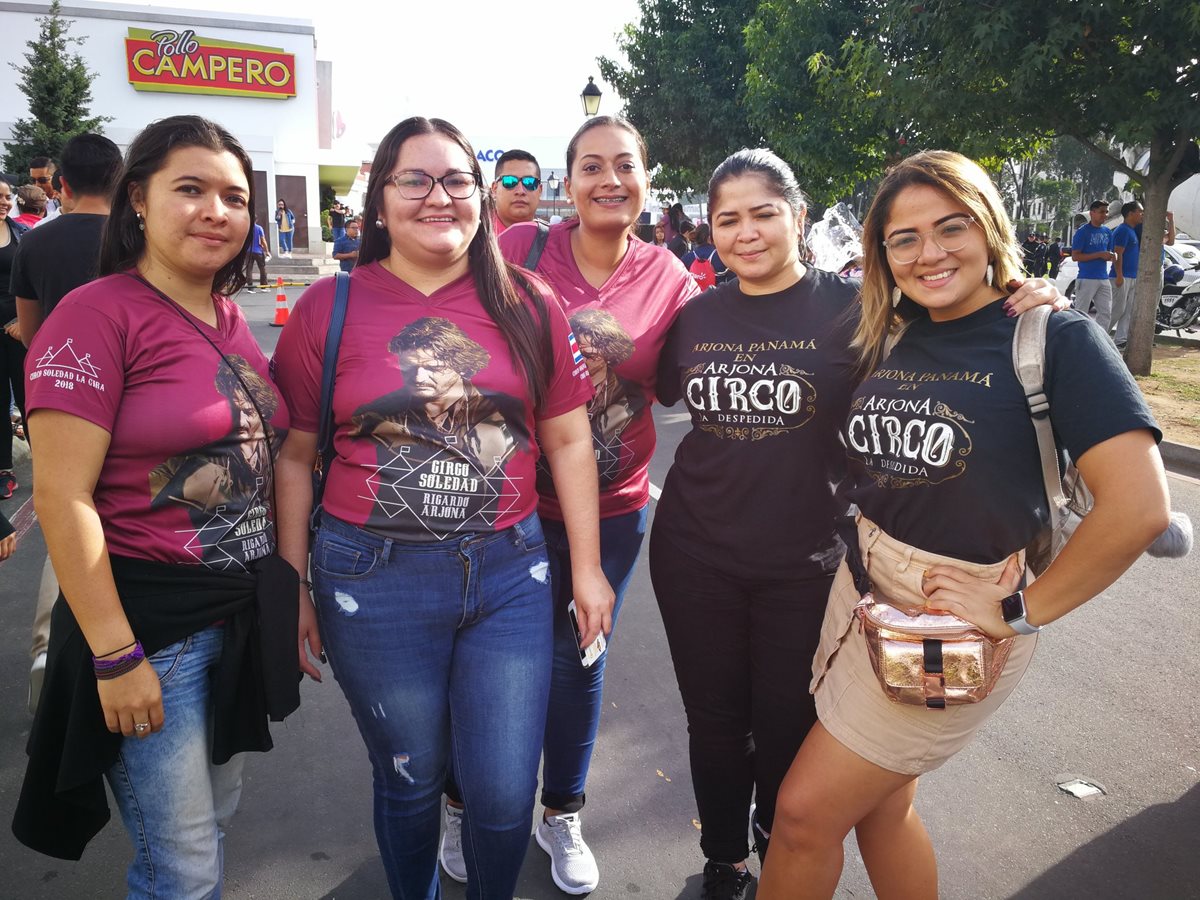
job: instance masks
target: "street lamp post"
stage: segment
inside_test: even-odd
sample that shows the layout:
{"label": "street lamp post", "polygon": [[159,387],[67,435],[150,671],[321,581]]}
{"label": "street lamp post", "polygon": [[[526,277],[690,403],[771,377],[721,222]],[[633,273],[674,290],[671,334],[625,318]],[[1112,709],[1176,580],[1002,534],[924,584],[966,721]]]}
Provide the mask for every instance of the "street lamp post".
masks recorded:
{"label": "street lamp post", "polygon": [[602,94],[601,90],[594,84],[594,78],[589,75],[588,83],[580,94],[585,114],[585,116],[590,117],[596,115],[598,111]]}
{"label": "street lamp post", "polygon": [[560,182],[558,178],[553,174],[551,174],[547,181],[547,185],[554,193],[554,197],[553,206],[554,214],[558,214],[558,201]]}

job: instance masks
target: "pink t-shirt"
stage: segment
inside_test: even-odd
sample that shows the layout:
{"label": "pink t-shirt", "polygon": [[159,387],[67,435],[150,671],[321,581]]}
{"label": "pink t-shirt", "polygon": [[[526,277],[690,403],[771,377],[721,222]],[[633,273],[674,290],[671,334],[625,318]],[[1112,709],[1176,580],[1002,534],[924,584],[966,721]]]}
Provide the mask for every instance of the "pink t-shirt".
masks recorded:
{"label": "pink t-shirt", "polygon": [[[699,291],[694,280],[672,252],[629,236],[627,254],[600,290],[590,285],[579,270],[571,248],[571,231],[580,224],[576,218],[551,226],[544,250],[535,270],[561,295],[574,334],[589,365],[596,393],[588,408],[600,478],[600,517],[610,517],[641,509],[649,500],[648,466],[656,444],[651,408],[658,359],[668,330],[682,306]],[[505,258],[523,265],[537,232],[536,224],[522,223],[509,227],[499,240]],[[543,498],[538,511],[551,519],[563,518],[550,480],[543,476],[538,483]]]}
{"label": "pink t-shirt", "polygon": [[[592,393],[587,371],[566,320],[548,289],[544,289],[555,365],[544,408],[535,410],[501,331],[482,306],[470,274],[426,296],[375,263],[354,269],[336,375],[334,402],[336,456],[329,471],[322,507],[331,515],[384,536],[407,541],[434,541],[464,533],[489,532],[508,527],[536,510],[535,466],[539,453],[535,437],[535,420],[561,415],[588,402]],[[323,349],[334,297],[334,279],[317,281],[299,298],[276,351],[272,366],[298,429],[318,433]]]}
{"label": "pink t-shirt", "polygon": [[[200,564],[219,570],[243,571],[249,563],[275,550],[270,451],[277,454],[288,427],[288,413],[268,375],[268,364],[237,305],[225,297],[213,296],[219,322],[212,328],[127,275],[110,275],[70,292],[39,330],[26,358],[28,410],[53,409],[80,417],[107,430],[112,437],[93,495],[111,553],[169,563]],[[229,366],[193,325],[210,337],[229,361]],[[269,420],[265,436],[258,410]]]}

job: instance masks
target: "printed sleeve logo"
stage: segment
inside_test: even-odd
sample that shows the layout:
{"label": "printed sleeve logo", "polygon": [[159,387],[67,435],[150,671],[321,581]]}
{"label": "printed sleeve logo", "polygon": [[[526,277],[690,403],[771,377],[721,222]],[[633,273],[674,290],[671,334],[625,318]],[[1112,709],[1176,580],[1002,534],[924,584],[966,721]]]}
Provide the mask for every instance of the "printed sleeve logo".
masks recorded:
{"label": "printed sleeve logo", "polygon": [[31,382],[40,378],[55,378],[54,387],[65,390],[73,390],[76,384],[86,385],[99,392],[104,392],[106,386],[99,379],[100,368],[92,362],[90,352],[80,356],[73,346],[73,338],[68,338],[65,343],[56,348],[50,345],[44,354],[36,360],[34,369],[28,377]]}

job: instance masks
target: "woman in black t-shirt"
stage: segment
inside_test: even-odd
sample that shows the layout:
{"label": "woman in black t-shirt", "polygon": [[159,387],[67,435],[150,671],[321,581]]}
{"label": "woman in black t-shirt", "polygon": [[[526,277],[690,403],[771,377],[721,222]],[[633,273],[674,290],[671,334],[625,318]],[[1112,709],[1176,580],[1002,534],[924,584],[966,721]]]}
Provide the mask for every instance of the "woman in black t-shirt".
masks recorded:
{"label": "woman in black t-shirt", "polygon": [[[713,239],[721,259],[739,279],[695,297],[680,313],[660,358],[657,395],[665,406],[685,401],[693,427],[680,444],[655,514],[650,549],[651,573],[689,723],[691,770],[702,824],[706,897],[740,897],[747,888],[747,819],[753,795],[757,803],[752,826],[758,853],[765,856],[779,785],[817,714],[806,684],[832,582],[844,549],[833,528],[840,509],[834,494],[846,460],[838,439],[862,365],[851,343],[859,319],[858,282],[807,267],[799,257],[806,202],[791,170],[769,150],[739,150],[717,168],[708,187]],[[1058,296],[1045,282],[1032,282],[1021,291],[1030,307]]]}
{"label": "woman in black t-shirt", "polygon": [[[912,805],[918,776],[937,767],[962,748],[1017,685],[1033,652],[1037,631],[1106,589],[1167,526],[1167,490],[1156,442],[1161,435],[1139,391],[1104,334],[1079,312],[1056,314],[1047,328],[1044,385],[1056,437],[1071,455],[1095,496],[1095,507],[1041,577],[1021,593],[1025,550],[1049,521],[1039,450],[1024,392],[1013,368],[1011,303],[1004,288],[1021,263],[1001,199],[984,170],[958,154],[933,150],[908,158],[886,176],[865,223],[862,312],[853,343],[870,376],[855,390],[843,436],[856,486],[849,495],[860,506],[859,548],[876,596],[912,612],[951,612],[995,638],[1015,639],[993,692],[981,701],[938,709],[889,701],[878,684],[852,610],[860,598],[844,563],[835,577],[812,674],[819,723],[813,726],[780,790],[773,834],[775,851],[766,862],[759,898],[831,898],[840,879],[843,841],[853,828],[876,891],[911,897],[937,897],[937,870],[931,842]],[[887,340],[900,337],[881,365]]]}

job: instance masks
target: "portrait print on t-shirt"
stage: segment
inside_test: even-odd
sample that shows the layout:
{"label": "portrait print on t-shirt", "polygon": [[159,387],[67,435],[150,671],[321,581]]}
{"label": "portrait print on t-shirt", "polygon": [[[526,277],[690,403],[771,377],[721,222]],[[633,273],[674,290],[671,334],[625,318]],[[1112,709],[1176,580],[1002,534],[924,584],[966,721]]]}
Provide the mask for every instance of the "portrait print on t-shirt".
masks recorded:
{"label": "portrait print on t-shirt", "polygon": [[374,504],[366,525],[394,529],[401,518],[410,520],[409,530],[424,529],[441,540],[457,532],[491,530],[520,493],[507,486],[506,461],[530,445],[522,427],[511,426],[524,421],[522,401],[501,393],[480,391],[470,380],[491,362],[491,354],[447,318],[427,317],[413,321],[390,340],[387,350],[396,356],[404,386],[358,408],[352,415],[351,439],[375,441],[377,466],[364,484]]}
{"label": "portrait print on t-shirt", "polygon": [[174,506],[186,510],[191,527],[176,530],[184,538],[183,549],[209,568],[244,571],[248,563],[269,554],[273,548],[269,508],[273,462],[267,455],[278,450],[284,436],[269,424],[278,407],[278,398],[272,386],[241,356],[232,355],[219,362],[213,385],[230,406],[230,430],[224,437],[201,448],[170,457],[149,472],[151,509],[164,509]]}

